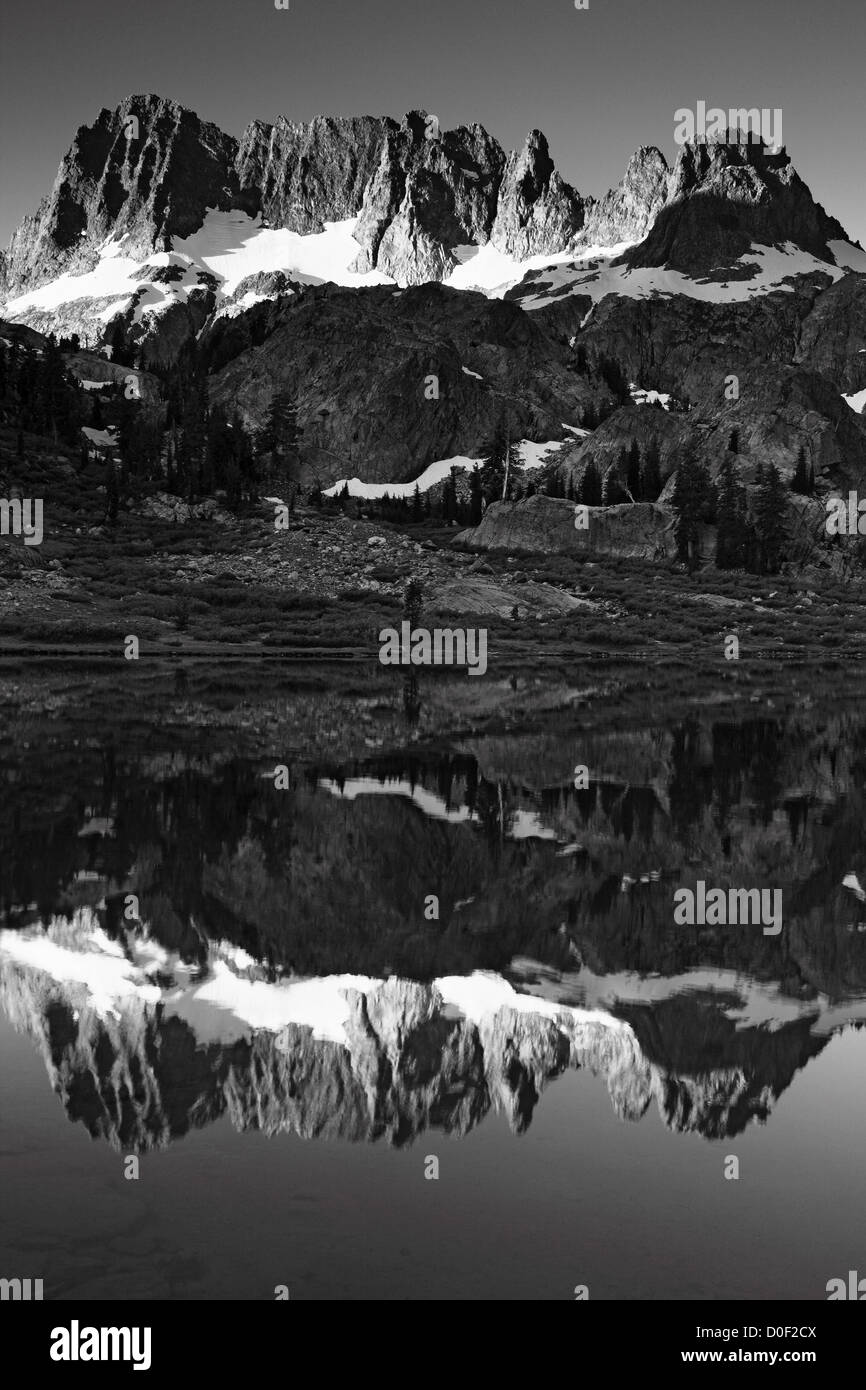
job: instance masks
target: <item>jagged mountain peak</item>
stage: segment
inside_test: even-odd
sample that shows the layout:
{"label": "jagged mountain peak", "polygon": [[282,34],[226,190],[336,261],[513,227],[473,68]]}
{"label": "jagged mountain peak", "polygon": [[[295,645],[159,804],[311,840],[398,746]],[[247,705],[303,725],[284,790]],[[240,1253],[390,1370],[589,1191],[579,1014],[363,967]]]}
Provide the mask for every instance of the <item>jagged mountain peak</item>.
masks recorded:
{"label": "jagged mountain peak", "polygon": [[713,272],[724,276],[756,243],[767,247],[791,243],[799,249],[834,264],[829,242],[849,240],[840,223],[826,214],[797,173],[784,147],[775,151],[759,140],[741,142],[730,137],[709,142],[693,141],[683,144],[668,178],[664,204],[643,243],[626,254],[629,267],[665,265],[693,276]]}
{"label": "jagged mountain peak", "polygon": [[[191,294],[226,281],[226,235],[237,237],[232,244],[262,296],[288,277],[333,280],[348,285],[394,282],[403,287],[435,280],[497,293],[521,280],[521,263],[533,258],[624,254],[627,267],[668,267],[695,279],[729,271],[745,279],[741,260],[752,245],[792,247],[835,267],[832,241],[846,241],[844,230],[815,203],[784,150],[771,152],[760,142],[684,145],[671,169],[658,147],[643,145],[631,155],[620,183],[599,200],[583,196],[557,172],[544,132],[533,127],[520,148],[507,153],[479,122],[447,130],[421,107],[395,117],[317,115],[308,121],[254,119],[237,140],[174,100],[139,92],[80,128],[61,163],[53,189],[34,215],[24,219],[0,264],[0,288],[10,319],[24,319],[43,331],[102,331],[113,313],[187,316]],[[135,263],[175,251],[185,287],[141,301],[136,296]],[[290,237],[251,247],[260,230],[281,231],[305,238],[330,230],[328,247],[308,250]],[[123,275],[82,279],[119,250],[127,264]],[[208,307],[198,294],[194,332],[207,314],[232,298],[234,285],[225,284]],[[57,289],[37,302],[33,292],[58,280]],[[223,217],[190,245],[214,211]],[[567,286],[554,281],[553,294],[568,293]]]}

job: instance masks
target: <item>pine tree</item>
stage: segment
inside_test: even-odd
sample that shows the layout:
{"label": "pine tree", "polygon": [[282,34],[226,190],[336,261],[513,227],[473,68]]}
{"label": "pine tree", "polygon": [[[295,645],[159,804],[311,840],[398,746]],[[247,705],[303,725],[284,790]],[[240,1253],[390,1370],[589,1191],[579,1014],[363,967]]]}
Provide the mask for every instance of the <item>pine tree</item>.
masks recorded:
{"label": "pine tree", "polygon": [[270,404],[265,433],[267,442],[275,463],[275,480],[286,487],[292,498],[298,485],[300,466],[300,433],[297,420],[297,406],[291,393],[283,388],[275,394]]}
{"label": "pine tree", "polygon": [[642,499],[641,464],[640,448],[637,440],[633,439],[629,448],[626,477],[628,490],[636,503]]}
{"label": "pine tree", "polygon": [[765,470],[761,470],[761,479],[756,489],[754,509],[755,513],[754,525],[757,542],[759,572],[766,574],[778,573],[784,557],[784,529],[787,504],[787,496],[778,471],[774,464],[770,463]]}
{"label": "pine tree", "polygon": [[617,472],[617,466],[613,465],[605,473],[602,484],[602,505],[607,506],[617,505],[626,502],[628,499]]}
{"label": "pine tree", "polygon": [[557,499],[565,498],[565,490],[564,485],[556,469],[553,469],[547,476],[545,483],[545,494],[549,497]]}
{"label": "pine tree", "polygon": [[699,461],[690,448],[678,467],[671,503],[675,516],[674,532],[679,558],[685,562],[691,572],[699,562],[699,541],[700,525],[710,497],[710,486],[706,468]]}
{"label": "pine tree", "polygon": [[600,475],[594,460],[590,457],[586,463],[579,488],[579,500],[581,504],[588,506],[600,506],[602,502],[602,484]]}
{"label": "pine tree", "polygon": [[654,502],[658,499],[662,489],[662,483],[660,469],[660,456],[657,436],[653,436],[644,455],[641,471],[641,495],[644,500]]}
{"label": "pine tree", "polygon": [[423,516],[423,511],[419,486],[416,482],[412,498],[412,504],[411,519],[414,524],[420,522]]}
{"label": "pine tree", "polygon": [[802,445],[798,452],[796,468],[790,486],[792,491],[804,496],[813,496],[815,490],[814,477],[811,468],[807,463],[804,449]]}
{"label": "pine tree", "polygon": [[108,329],[107,342],[110,349],[110,358],[112,362],[125,366],[131,365],[132,358],[128,343],[127,330],[123,316],[117,315]]}
{"label": "pine tree", "polygon": [[735,454],[739,454],[739,432],[737,428],[734,428],[731,432],[728,447],[729,451]]}
{"label": "pine tree", "polygon": [[470,476],[470,507],[469,520],[471,525],[478,525],[482,519],[484,503],[482,485],[482,477],[480,468],[474,468]]}
{"label": "pine tree", "polygon": [[505,478],[506,464],[509,448],[509,430],[506,418],[502,414],[483,450],[481,477],[483,495],[487,503],[501,500]]}
{"label": "pine tree", "polygon": [[729,455],[725,456],[716,485],[717,501],[717,525],[716,564],[718,568],[727,569],[739,567],[745,563],[747,543],[745,490],[739,482],[734,464]]}
{"label": "pine tree", "polygon": [[453,466],[444,484],[442,501],[444,521],[448,524],[457,519],[457,494],[455,476],[456,470]]}

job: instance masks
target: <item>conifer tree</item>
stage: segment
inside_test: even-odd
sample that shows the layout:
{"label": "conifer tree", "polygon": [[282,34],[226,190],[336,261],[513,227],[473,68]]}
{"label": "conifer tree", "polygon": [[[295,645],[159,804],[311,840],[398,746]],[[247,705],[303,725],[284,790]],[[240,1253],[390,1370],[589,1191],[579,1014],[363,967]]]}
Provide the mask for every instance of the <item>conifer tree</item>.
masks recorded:
{"label": "conifer tree", "polygon": [[691,572],[699,562],[699,541],[700,525],[710,498],[710,485],[706,468],[699,461],[690,447],[678,468],[671,503],[675,516],[674,532],[679,558],[685,562]]}
{"label": "conifer tree", "polygon": [[760,481],[756,487],[754,503],[754,524],[757,543],[759,572],[766,574],[778,573],[784,556],[784,534],[787,503],[786,493],[777,469],[771,462],[761,473]]}
{"label": "conifer tree", "polygon": [[501,500],[506,470],[506,462],[509,451],[509,430],[506,418],[503,414],[498,420],[484,448],[482,459],[481,481],[484,498],[487,503]]}
{"label": "conifer tree", "polygon": [[718,568],[727,569],[739,567],[745,563],[747,544],[745,488],[739,482],[733,460],[727,454],[721,467],[716,485],[717,501],[717,523],[716,564]]}
{"label": "conifer tree", "polygon": [[474,468],[470,476],[470,495],[469,520],[471,525],[478,525],[482,519],[484,504],[482,485],[482,476],[480,468]]}
{"label": "conifer tree", "polygon": [[798,453],[796,468],[790,486],[792,491],[804,496],[813,496],[815,490],[814,477],[811,468],[807,463],[804,446],[800,446]]}
{"label": "conifer tree", "polygon": [[600,475],[594,460],[590,457],[587,461],[579,489],[579,500],[581,504],[588,506],[599,506],[602,502],[602,484]]}
{"label": "conifer tree", "polygon": [[657,436],[653,436],[645,452],[641,469],[641,493],[643,500],[653,502],[657,500],[662,490],[662,483],[660,469],[660,456]]}
{"label": "conifer tree", "polygon": [[640,448],[637,440],[633,439],[629,448],[626,475],[627,488],[635,502],[642,500],[641,470],[641,457]]}

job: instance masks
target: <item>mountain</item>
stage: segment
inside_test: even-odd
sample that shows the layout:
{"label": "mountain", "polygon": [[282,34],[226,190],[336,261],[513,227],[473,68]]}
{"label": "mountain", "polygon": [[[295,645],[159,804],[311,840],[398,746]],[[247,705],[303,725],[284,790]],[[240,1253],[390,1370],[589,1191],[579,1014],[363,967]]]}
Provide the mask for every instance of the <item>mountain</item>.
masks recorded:
{"label": "mountain", "polygon": [[736,264],[756,242],[767,247],[788,242],[818,258],[834,263],[833,243],[846,243],[846,231],[815,202],[784,149],[775,153],[759,142],[729,142],[684,145],[668,178],[664,201],[645,239],[625,255],[623,262],[631,268],[665,265],[691,275],[710,274],[720,280],[737,274]]}
{"label": "mountain", "polygon": [[88,914],[80,913],[73,922],[40,935],[0,932],[0,1008],[37,1046],[69,1118],[122,1152],[158,1149],[228,1114],[236,1130],[406,1145],[430,1130],[465,1136],[492,1112],[504,1112],[515,1134],[527,1130],[546,1086],[568,1069],[585,1069],[606,1083],[615,1113],[624,1121],[639,1121],[653,1102],[670,1129],[714,1139],[737,1135],[750,1123],[766,1121],[775,1102],[809,1060],[822,1052],[840,1019],[800,1018],[770,1030],[758,1022],[737,1026],[725,1013],[732,999],[679,995],[621,1007],[617,1014],[571,1007],[537,994],[520,993],[499,976],[483,974],[420,983],[349,976],[266,983],[261,966],[225,943],[212,943],[205,966],[192,980],[180,961],[169,961],[145,938],[126,942],[127,960],[104,950]]}
{"label": "mountain", "polygon": [[[10,316],[31,322],[43,307],[62,320],[61,308],[106,289],[117,302],[98,309],[127,309],[135,287],[122,281],[129,262],[197,271],[199,279],[184,279],[186,289],[197,288],[210,273],[224,292],[228,285],[222,261],[230,250],[241,253],[252,269],[363,284],[370,275],[405,287],[432,279],[491,289],[522,279],[524,263],[538,257],[565,258],[629,246],[628,268],[666,265],[692,275],[738,259],[754,243],[787,244],[836,266],[834,249],[847,245],[843,228],[816,206],[785,153],[772,154],[760,145],[686,145],[670,171],[659,150],[644,146],[632,157],[621,183],[599,201],[576,191],[557,173],[544,134],[531,130],[521,151],[508,153],[478,124],[441,132],[436,118],[410,111],[400,123],[389,117],[317,117],[309,123],[252,121],[238,141],[175,102],[153,95],[137,95],[80,129],[60,166],[52,191],[16,231],[0,268],[0,291],[13,307]],[[328,236],[336,261],[321,276],[303,266],[311,251],[280,232],[302,238]],[[55,296],[33,297],[33,292],[66,276],[80,277],[114,261],[98,285],[63,283]],[[350,246],[335,243],[333,224],[346,225]],[[171,307],[155,299],[145,306],[150,314]]]}
{"label": "mountain", "polygon": [[[860,410],[866,389],[866,255],[815,201],[786,154],[755,143],[685,144],[671,169],[657,147],[643,146],[632,156],[621,182],[600,199],[580,193],[559,175],[543,133],[533,129],[520,150],[507,153],[478,123],[447,131],[421,110],[402,117],[317,117],[308,123],[252,121],[238,140],[166,98],[139,94],[79,129],[46,200],[21,224],[0,264],[0,311],[7,322],[82,340],[71,367],[91,386],[105,378],[98,361],[119,332],[136,367],[166,371],[193,340],[207,365],[210,401],[238,411],[245,428],[261,430],[276,392],[288,390],[297,400],[303,436],[302,482],[405,485],[455,459],[471,467],[506,412],[514,437],[561,450],[557,462],[565,485],[579,479],[585,457],[614,458],[620,436],[647,433],[633,418],[646,390],[700,405],[660,428],[666,474],[689,445],[716,472],[733,428],[740,430],[748,463],[768,448],[787,480],[802,447],[821,487],[851,485],[866,477],[866,442]],[[592,416],[611,419],[591,447],[574,434]],[[601,367],[611,359],[633,392],[616,394]],[[741,385],[736,402],[723,392],[731,373]]]}

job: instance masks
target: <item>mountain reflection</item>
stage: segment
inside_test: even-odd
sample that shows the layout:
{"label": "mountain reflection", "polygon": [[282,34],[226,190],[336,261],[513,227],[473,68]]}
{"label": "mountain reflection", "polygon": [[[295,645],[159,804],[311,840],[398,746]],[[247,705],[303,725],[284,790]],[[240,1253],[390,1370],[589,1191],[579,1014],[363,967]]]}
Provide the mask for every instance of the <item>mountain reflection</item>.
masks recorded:
{"label": "mountain reflection", "polygon": [[[462,1135],[498,1109],[518,1132],[528,1127],[545,1086],[568,1068],[584,1067],[605,1083],[618,1116],[636,1121],[653,1106],[670,1128],[720,1139],[768,1117],[776,1099],[837,1029],[866,1020],[866,913],[852,883],[866,880],[864,722],[840,717],[827,721],[708,723],[600,736],[505,735],[445,753],[413,751],[338,768],[297,762],[278,788],[272,763],[185,751],[120,753],[108,742],[72,751],[42,746],[6,751],[0,827],[0,1006],[35,1041],[69,1117],[125,1151],[161,1146],[226,1114],[238,1129],[405,1144],[429,1128]],[[750,926],[676,926],[671,911],[674,888],[694,880],[783,890],[784,926],[777,938]],[[574,790],[573,768],[579,760],[589,768],[589,787]]]}

